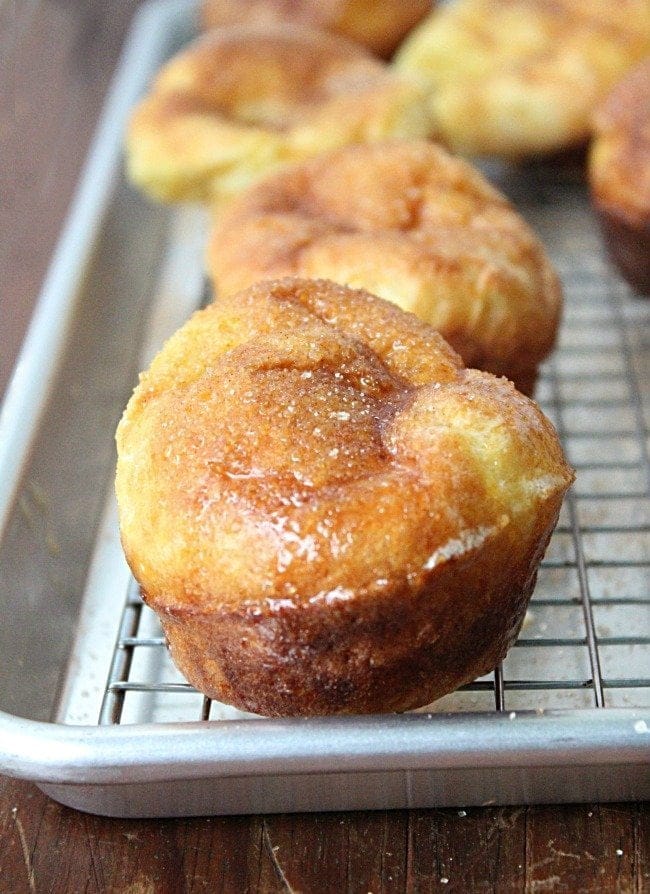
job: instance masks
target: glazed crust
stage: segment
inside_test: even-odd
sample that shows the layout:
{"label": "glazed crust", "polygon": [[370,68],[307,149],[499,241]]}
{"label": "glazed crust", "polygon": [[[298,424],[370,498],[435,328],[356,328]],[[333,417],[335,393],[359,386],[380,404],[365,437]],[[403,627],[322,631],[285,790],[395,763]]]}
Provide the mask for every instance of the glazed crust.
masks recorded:
{"label": "glazed crust", "polygon": [[456,151],[471,155],[491,155],[514,158],[559,151],[588,141],[592,111],[621,77],[650,51],[650,4],[643,0],[473,0],[459,0],[432,13],[405,41],[395,60],[400,70],[418,73],[428,85],[436,134]]}
{"label": "glazed crust", "polygon": [[593,140],[590,151],[588,173],[593,204],[600,220],[605,242],[611,257],[623,275],[640,294],[650,295],[650,58],[648,58],[617,85],[595,115]]}
{"label": "glazed crust", "polygon": [[175,663],[191,682],[209,696],[264,715],[298,715],[402,710],[426,703],[490,669],[503,657],[520,627],[536,573],[572,476],[552,427],[535,405],[504,380],[462,367],[459,359],[432,328],[381,299],[324,281],[286,280],[258,285],[200,311],[166,344],[136,389],[118,428],[117,492],[123,548],[148,604],[159,614]]}
{"label": "glazed crust", "polygon": [[202,26],[207,29],[238,24],[273,24],[292,23],[316,27],[342,36],[364,45],[371,51],[382,57],[389,57],[412,28],[431,11],[432,0],[327,0],[203,0],[201,11]]}
{"label": "glazed crust", "polygon": [[538,366],[554,345],[561,309],[561,286],[541,243],[508,202],[475,169],[440,148],[421,141],[402,141],[371,145],[347,147],[271,175],[233,201],[218,218],[208,249],[208,268],[218,295],[229,295],[260,280],[290,275],[329,279],[345,285],[364,288],[416,314],[436,328],[461,355],[465,363],[510,378],[521,392],[532,395]]}
{"label": "glazed crust", "polygon": [[425,92],[412,78],[397,74],[354,42],[304,26],[241,26],[209,31],[167,63],[131,117],[126,140],[128,170],[133,181],[156,198],[169,201],[189,200],[216,201],[235,193],[266,172],[290,161],[307,158],[327,149],[355,142],[375,141],[392,136],[423,136],[430,128]]}

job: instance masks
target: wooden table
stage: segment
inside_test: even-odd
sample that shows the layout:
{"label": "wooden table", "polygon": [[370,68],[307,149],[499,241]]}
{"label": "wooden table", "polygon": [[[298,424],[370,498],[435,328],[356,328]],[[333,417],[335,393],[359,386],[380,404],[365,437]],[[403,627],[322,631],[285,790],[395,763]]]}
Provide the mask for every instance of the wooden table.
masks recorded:
{"label": "wooden table", "polygon": [[[141,894],[209,891],[214,892],[412,892],[615,892],[650,892],[650,815],[645,805],[591,805],[264,816],[157,821],[125,821],[99,818],[74,812],[47,799],[35,786],[0,777],[0,888],[1,894],[107,892]],[[66,211],[120,46],[137,0],[19,0],[15,21],[16,43],[11,53],[10,3],[0,1],[1,136],[0,178],[3,188],[0,281],[2,285],[2,356],[0,393],[5,386]],[[15,88],[15,120],[9,109]]]}

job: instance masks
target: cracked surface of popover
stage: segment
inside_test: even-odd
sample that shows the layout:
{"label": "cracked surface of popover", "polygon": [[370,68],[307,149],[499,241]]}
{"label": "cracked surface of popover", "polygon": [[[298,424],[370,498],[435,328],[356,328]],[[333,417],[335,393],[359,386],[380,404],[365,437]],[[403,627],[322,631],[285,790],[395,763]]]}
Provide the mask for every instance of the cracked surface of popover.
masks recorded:
{"label": "cracked surface of popover", "polygon": [[122,541],[130,565],[148,604],[159,614],[175,662],[191,683],[209,696],[263,715],[296,715],[403,710],[424,704],[495,667],[517,635],[542,557],[572,476],[553,428],[535,405],[502,379],[463,367],[458,357],[432,328],[381,299],[328,282],[289,279],[255,286],[196,313],[166,344],[139,383],[118,426],[117,491]]}
{"label": "cracked surface of popover", "polygon": [[204,28],[212,28],[247,23],[268,24],[297,23],[319,28],[354,40],[380,56],[388,58],[411,29],[431,10],[432,0],[324,0],[203,0],[201,8],[201,21]]}
{"label": "cracked surface of popover", "polygon": [[347,147],[277,172],[241,194],[218,217],[208,247],[208,268],[218,295],[228,295],[261,280],[290,275],[327,279],[366,290],[411,311],[432,325],[461,355],[465,364],[509,377],[522,392],[532,394],[538,366],[554,345],[561,309],[561,286],[541,242],[514,208],[477,170],[444,150],[423,141],[392,141],[379,144]]}
{"label": "cracked surface of popover", "polygon": [[425,92],[412,77],[399,74],[352,41],[305,26],[287,25],[246,25],[218,28],[203,35],[177,54],[161,69],[147,95],[138,103],[131,117],[126,136],[127,167],[134,183],[159,200],[216,202],[237,192],[272,168],[348,143],[374,141],[393,136],[423,136],[430,131]]}
{"label": "cracked surface of popover", "polygon": [[456,151],[473,156],[496,156],[515,159],[541,153],[556,152],[585,143],[589,137],[592,112],[618,80],[650,51],[650,2],[644,0],[458,0],[436,10],[409,35],[396,55],[397,69],[419,74],[429,90],[435,135]]}

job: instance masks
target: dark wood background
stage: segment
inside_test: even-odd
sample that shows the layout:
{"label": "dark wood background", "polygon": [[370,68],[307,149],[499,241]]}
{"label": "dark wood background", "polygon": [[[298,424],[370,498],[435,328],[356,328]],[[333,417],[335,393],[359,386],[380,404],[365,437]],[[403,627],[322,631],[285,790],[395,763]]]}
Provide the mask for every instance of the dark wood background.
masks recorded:
{"label": "dark wood background", "polygon": [[[640,894],[650,890],[650,813],[645,804],[589,805],[264,816],[155,821],[120,821],[80,814],[50,801],[33,785],[0,777],[0,890],[1,894],[107,892],[126,894],[185,894],[191,892],[356,892],[360,894],[390,892],[547,892]],[[1,187],[0,282],[2,297],[0,392],[4,389],[56,241],[136,0],[18,0],[16,5],[0,0],[0,183]]]}

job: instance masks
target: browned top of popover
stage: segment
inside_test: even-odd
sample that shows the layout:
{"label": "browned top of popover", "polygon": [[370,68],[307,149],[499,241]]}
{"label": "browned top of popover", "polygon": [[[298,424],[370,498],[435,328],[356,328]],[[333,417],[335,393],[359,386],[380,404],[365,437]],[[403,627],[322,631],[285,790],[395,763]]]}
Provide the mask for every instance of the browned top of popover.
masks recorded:
{"label": "browned top of popover", "polygon": [[456,151],[475,155],[494,155],[516,158],[543,152],[555,152],[588,141],[593,110],[623,75],[650,51],[650,2],[644,0],[459,0],[439,6],[407,38],[396,56],[399,68],[419,73],[428,84],[436,134]]}
{"label": "browned top of popover", "polygon": [[165,64],[130,118],[126,139],[128,170],[133,181],[160,199],[214,201],[237,192],[264,173],[291,160],[303,159],[331,147],[395,136],[425,136],[429,130],[425,91],[415,79],[400,75],[361,46],[342,37],[300,25],[240,26],[212,30],[195,40]]}
{"label": "browned top of popover", "polygon": [[596,113],[594,124],[595,134],[589,161],[589,175],[592,192],[597,202],[638,224],[650,224],[650,56],[619,83]]}
{"label": "browned top of popover", "polygon": [[429,142],[410,140],[347,147],[283,169],[240,195],[218,218],[208,248],[208,266],[219,295],[229,295],[259,280],[289,275],[323,278],[366,289],[416,314],[441,332],[468,364],[511,378],[522,391],[530,392],[538,363],[550,352],[555,340],[561,308],[561,289],[557,276],[540,240],[507,200],[473,167]]}
{"label": "browned top of popover", "polygon": [[372,80],[384,71],[384,66],[351,42],[307,27],[259,27],[242,25],[204,34],[171,60],[158,74],[154,90],[180,94],[196,104],[197,109],[208,108],[221,111],[227,115],[281,132],[303,122],[315,106],[347,90],[348,84]]}
{"label": "browned top of popover", "polygon": [[430,0],[322,0],[202,0],[201,19],[204,28],[212,28],[244,23],[271,24],[294,22],[320,28],[342,35],[362,44],[381,56],[389,56],[411,29],[431,10],[432,4]]}
{"label": "browned top of popover", "polygon": [[328,282],[290,279],[257,285],[197,312],[167,343],[137,386],[117,431],[118,463],[116,483],[123,545],[134,574],[159,611],[207,610],[371,598],[373,593],[400,590],[454,558],[479,549],[506,528],[512,531],[509,545],[520,535],[527,550],[542,505],[560,497],[572,479],[554,430],[536,406],[504,380],[463,368],[459,358],[429,326],[381,299]]}

